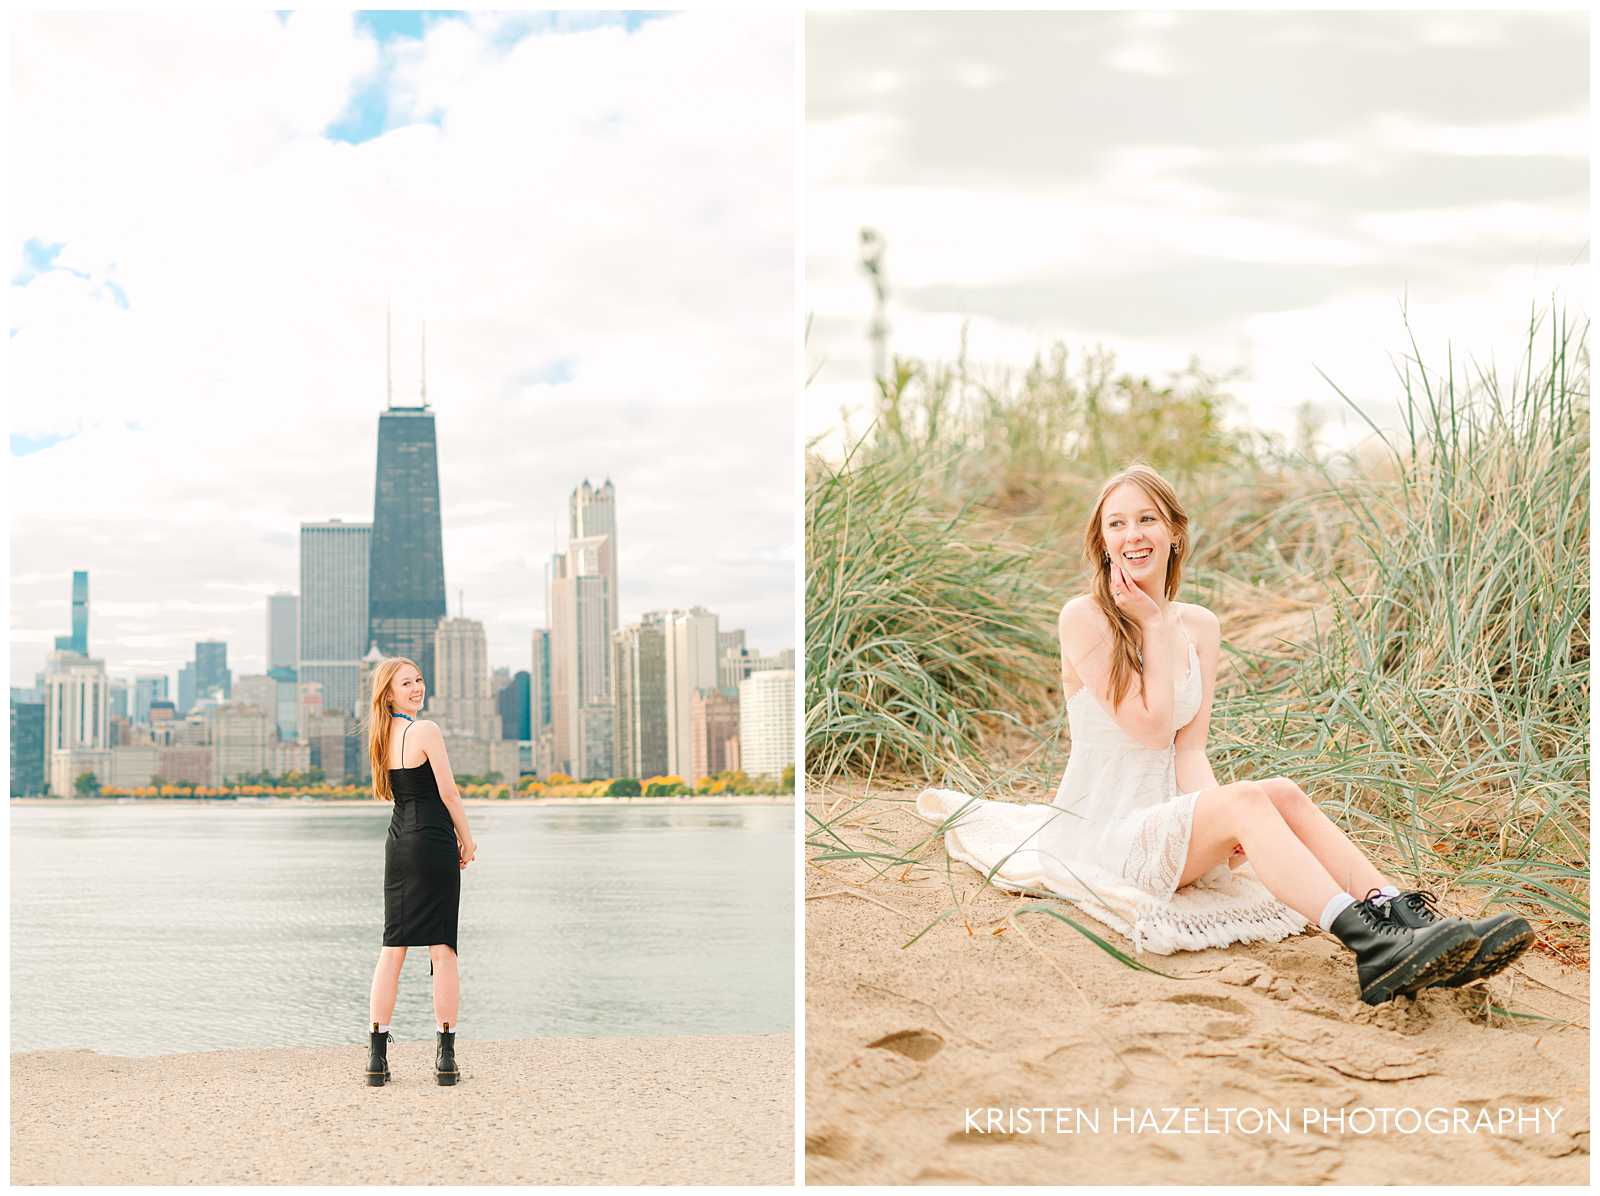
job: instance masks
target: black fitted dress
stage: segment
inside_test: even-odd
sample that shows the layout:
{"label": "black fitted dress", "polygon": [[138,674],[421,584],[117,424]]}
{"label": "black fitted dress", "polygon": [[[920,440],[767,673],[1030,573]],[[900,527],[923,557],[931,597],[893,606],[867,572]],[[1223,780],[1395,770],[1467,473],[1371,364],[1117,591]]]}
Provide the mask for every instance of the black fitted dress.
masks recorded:
{"label": "black fitted dress", "polygon": [[[412,768],[389,768],[394,807],[386,842],[384,885],[384,946],[447,944],[456,953],[461,873],[456,835],[448,810],[443,804],[429,760]],[[400,755],[404,759],[404,731]]]}

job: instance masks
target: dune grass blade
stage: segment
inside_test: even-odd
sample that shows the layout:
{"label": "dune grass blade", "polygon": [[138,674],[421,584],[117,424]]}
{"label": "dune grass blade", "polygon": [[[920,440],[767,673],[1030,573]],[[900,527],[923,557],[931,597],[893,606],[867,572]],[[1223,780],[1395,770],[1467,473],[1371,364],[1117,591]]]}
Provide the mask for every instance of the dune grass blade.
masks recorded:
{"label": "dune grass blade", "polygon": [[1013,914],[1018,917],[1031,913],[1039,913],[1066,924],[1106,953],[1127,967],[1169,979],[1182,979],[1148,966],[1112,945],[1099,935],[1068,915],[1060,904],[1049,903],[1035,903],[1019,907]]}

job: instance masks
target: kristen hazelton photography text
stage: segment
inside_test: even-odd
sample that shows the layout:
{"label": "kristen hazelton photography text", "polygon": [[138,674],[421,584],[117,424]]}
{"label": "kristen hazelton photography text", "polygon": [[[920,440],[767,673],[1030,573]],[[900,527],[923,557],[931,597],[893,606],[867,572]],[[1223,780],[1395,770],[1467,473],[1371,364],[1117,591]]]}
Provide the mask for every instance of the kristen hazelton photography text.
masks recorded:
{"label": "kristen hazelton photography text", "polygon": [[1092,1108],[1038,1106],[1030,1108],[982,1108],[964,1110],[963,1132],[971,1134],[1037,1134],[1210,1135],[1278,1133],[1435,1134],[1555,1133],[1564,1110],[1538,1107],[1489,1109],[1388,1107],[1330,1107],[1270,1108],[1221,1106]]}
{"label": "kristen hazelton photography text", "polygon": [[13,281],[12,533],[11,1178],[16,1183],[788,1184],[794,1177],[795,552],[792,440],[795,20],[778,13],[244,12],[24,13],[12,23],[19,266]]}
{"label": "kristen hazelton photography text", "polygon": [[[810,1184],[1037,1183],[1108,1173],[1125,1183],[1582,1183],[1588,1178],[1589,450],[1586,19],[1574,14],[1044,13],[814,13],[807,16],[806,935],[805,1173]],[[1104,1109],[1098,1134],[973,1130],[967,1113]],[[1134,1110],[1133,1134],[1116,1132],[1111,1110]],[[1225,1108],[1260,1115],[1220,1132]],[[1382,65],[1403,47],[1405,76]]]}

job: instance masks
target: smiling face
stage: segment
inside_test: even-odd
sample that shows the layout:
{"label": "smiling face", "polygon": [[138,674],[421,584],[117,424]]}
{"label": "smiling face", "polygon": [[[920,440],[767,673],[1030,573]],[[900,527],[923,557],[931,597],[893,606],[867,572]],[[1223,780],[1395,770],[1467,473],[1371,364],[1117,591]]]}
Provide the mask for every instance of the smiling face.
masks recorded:
{"label": "smiling face", "polygon": [[400,712],[415,716],[421,709],[425,698],[425,686],[419,671],[411,665],[403,665],[396,673],[391,682],[388,692],[388,700],[391,708]]}
{"label": "smiling face", "polygon": [[[1141,583],[1148,579],[1156,585],[1165,575],[1173,541],[1173,534],[1154,498],[1134,482],[1124,482],[1110,492],[1101,509],[1099,527],[1105,551],[1126,570],[1130,577]],[[1109,562],[1102,567],[1110,569]]]}

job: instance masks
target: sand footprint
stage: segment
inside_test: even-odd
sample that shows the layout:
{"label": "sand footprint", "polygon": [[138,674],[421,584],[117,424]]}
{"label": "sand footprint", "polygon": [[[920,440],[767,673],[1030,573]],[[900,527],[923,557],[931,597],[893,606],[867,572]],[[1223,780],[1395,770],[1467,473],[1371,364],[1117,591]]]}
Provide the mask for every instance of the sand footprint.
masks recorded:
{"label": "sand footprint", "polygon": [[922,1169],[911,1181],[915,1185],[980,1185],[989,1181],[967,1172],[936,1166]]}
{"label": "sand footprint", "polygon": [[1164,1003],[1185,1008],[1214,1011],[1228,1016],[1207,1018],[1198,1024],[1198,1031],[1208,1039],[1215,1040],[1235,1038],[1247,1033],[1255,1024],[1254,1014],[1245,1003],[1232,997],[1198,992],[1186,992],[1163,998]]}
{"label": "sand footprint", "polygon": [[924,1029],[909,1029],[893,1032],[867,1044],[845,1064],[830,1073],[829,1079],[841,1088],[864,1092],[899,1086],[911,1082],[921,1073],[923,1064],[941,1051],[945,1044],[940,1034]]}
{"label": "sand footprint", "polygon": [[1246,1017],[1251,1016],[1251,1011],[1244,1003],[1232,997],[1196,992],[1187,992],[1164,998],[1168,1003],[1182,1005],[1196,1005]]}
{"label": "sand footprint", "polygon": [[894,1032],[868,1044],[866,1048],[892,1051],[917,1062],[925,1062],[944,1048],[944,1040],[939,1034],[923,1029],[911,1029]]}
{"label": "sand footprint", "polygon": [[1015,1143],[1037,1143],[1039,1139],[1025,1134],[999,1130],[988,1130],[980,1132],[969,1132],[964,1129],[950,1132],[945,1140],[947,1144],[958,1146],[988,1146]]}
{"label": "sand footprint", "polygon": [[835,1160],[842,1160],[848,1157],[852,1151],[853,1144],[849,1136],[841,1131],[826,1127],[819,1130],[807,1133],[805,1139],[805,1152],[808,1158],[821,1158]]}

